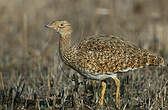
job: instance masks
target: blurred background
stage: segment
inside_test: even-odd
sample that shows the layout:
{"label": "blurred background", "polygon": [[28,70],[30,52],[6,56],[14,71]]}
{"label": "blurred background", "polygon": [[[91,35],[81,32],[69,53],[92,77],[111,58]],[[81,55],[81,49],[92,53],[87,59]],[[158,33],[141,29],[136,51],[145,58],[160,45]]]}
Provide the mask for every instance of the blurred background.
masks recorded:
{"label": "blurred background", "polygon": [[[96,109],[98,104],[101,89],[100,82],[87,80],[65,66],[59,58],[58,47],[58,39],[56,33],[53,31],[47,29],[43,26],[54,20],[67,20],[72,24],[73,30],[73,41],[76,43],[88,36],[98,33],[112,34],[135,43],[139,47],[147,49],[162,56],[167,62],[168,56],[168,0],[26,0],[1,0],[0,3],[0,104],[1,102],[0,108],[18,108],[23,106],[27,109],[38,109],[42,107],[54,109]],[[152,110],[161,109],[168,109],[168,80],[167,82],[168,77],[167,66],[165,67],[147,68],[118,75],[121,81],[121,109],[134,109],[141,110],[148,109]],[[115,109],[115,88],[113,80],[108,80],[108,86],[105,97],[105,104],[103,109]],[[46,98],[51,101],[46,101]]]}

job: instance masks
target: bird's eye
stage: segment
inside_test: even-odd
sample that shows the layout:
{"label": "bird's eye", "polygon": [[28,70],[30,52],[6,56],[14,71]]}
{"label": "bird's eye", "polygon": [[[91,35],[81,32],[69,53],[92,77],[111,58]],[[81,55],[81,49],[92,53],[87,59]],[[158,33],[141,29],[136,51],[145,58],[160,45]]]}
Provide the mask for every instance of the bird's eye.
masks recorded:
{"label": "bird's eye", "polygon": [[61,23],[59,26],[60,27],[64,27],[64,24]]}

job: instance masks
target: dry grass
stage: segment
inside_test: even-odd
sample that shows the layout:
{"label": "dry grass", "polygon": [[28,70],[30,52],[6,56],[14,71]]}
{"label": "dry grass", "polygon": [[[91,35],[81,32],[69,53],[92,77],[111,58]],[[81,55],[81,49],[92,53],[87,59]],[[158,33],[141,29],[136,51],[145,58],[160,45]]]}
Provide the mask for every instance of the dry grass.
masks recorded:
{"label": "dry grass", "polygon": [[[0,3],[0,109],[20,109],[23,107],[27,109],[56,109],[107,109],[108,110],[115,109],[115,88],[113,80],[107,80],[108,86],[105,96],[105,105],[101,108],[98,105],[101,87],[99,82],[87,80],[82,77],[62,64],[57,50],[58,46],[58,40],[54,32],[47,30],[43,26],[53,19],[64,19],[71,22],[74,30],[73,33],[74,42],[77,42],[87,36],[97,33],[102,33],[111,34],[122,37],[135,43],[140,47],[148,49],[163,56],[167,62],[168,56],[168,13],[168,1],[164,0],[116,0],[99,0],[95,1],[87,0],[26,0],[13,0],[9,2],[8,0],[1,0]],[[121,81],[121,109],[126,110],[149,110],[159,110],[157,109],[168,110],[168,66],[160,68],[158,67],[152,67],[139,70],[118,75]]]}

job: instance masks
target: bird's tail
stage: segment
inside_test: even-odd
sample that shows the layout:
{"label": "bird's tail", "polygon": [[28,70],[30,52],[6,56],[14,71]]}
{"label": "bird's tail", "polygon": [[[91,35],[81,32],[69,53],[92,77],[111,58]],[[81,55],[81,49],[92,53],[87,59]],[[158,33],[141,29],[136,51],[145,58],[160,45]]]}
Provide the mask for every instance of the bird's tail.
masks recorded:
{"label": "bird's tail", "polygon": [[163,58],[159,56],[155,55],[150,55],[149,54],[148,59],[147,61],[148,65],[155,66],[165,66],[165,63]]}

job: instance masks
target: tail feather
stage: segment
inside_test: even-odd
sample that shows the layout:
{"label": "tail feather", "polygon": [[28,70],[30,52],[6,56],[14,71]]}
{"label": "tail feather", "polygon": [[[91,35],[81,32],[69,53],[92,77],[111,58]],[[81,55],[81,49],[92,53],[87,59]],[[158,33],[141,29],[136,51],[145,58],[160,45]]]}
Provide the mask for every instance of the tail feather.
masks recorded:
{"label": "tail feather", "polygon": [[148,55],[148,57],[147,64],[153,66],[165,66],[164,59],[162,57],[155,55]]}

